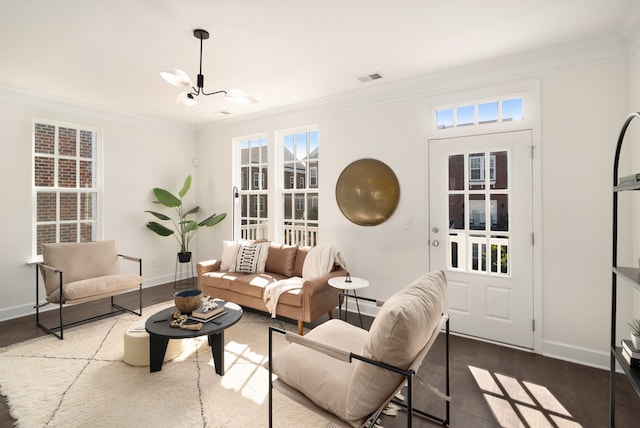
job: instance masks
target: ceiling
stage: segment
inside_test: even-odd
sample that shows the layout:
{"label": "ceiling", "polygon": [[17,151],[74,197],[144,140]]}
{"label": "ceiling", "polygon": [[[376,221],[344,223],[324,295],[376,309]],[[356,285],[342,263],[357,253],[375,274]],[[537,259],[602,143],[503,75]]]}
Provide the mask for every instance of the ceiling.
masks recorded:
{"label": "ceiling", "polygon": [[[637,10],[635,0],[456,0],[321,0],[139,0],[131,1],[43,0],[0,0],[0,86],[49,99],[141,116],[196,125],[332,96],[420,76],[454,67],[621,31]],[[205,91],[238,88],[245,90],[260,102],[248,105],[228,103],[219,95],[197,97],[198,105],[191,107],[178,106],[175,101],[181,90],[160,79],[159,71],[176,68],[186,71],[194,82],[198,73],[200,41],[192,35],[195,28],[203,28],[212,34],[204,43],[202,71],[205,77]],[[356,77],[378,72],[382,78],[362,84]]]}

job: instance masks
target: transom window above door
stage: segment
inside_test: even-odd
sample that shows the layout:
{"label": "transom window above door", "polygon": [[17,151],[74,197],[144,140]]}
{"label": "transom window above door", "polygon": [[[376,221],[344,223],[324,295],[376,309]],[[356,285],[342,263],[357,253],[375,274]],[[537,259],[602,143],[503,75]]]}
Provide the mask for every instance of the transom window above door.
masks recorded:
{"label": "transom window above door", "polygon": [[498,99],[486,101],[462,103],[458,105],[448,106],[435,109],[436,129],[442,129],[492,124],[514,121],[518,121],[523,119],[523,97],[508,97],[503,99]]}

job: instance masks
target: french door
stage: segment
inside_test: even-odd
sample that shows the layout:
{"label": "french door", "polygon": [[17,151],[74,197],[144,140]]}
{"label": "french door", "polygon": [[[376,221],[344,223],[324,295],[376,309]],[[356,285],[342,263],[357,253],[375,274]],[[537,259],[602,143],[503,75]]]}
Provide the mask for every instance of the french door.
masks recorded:
{"label": "french door", "polygon": [[452,331],[526,348],[533,349],[533,251],[531,130],[433,140],[429,140],[430,268],[445,271],[449,283],[448,304]]}

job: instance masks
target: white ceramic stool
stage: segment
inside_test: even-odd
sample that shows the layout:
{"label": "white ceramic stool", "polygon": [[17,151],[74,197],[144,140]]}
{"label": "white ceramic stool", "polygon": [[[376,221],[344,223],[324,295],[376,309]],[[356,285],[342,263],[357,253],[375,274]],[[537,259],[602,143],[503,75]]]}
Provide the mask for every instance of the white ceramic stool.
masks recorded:
{"label": "white ceramic stool", "polygon": [[[145,331],[137,331],[133,329],[140,324],[138,322],[129,329],[125,331],[124,338],[124,354],[123,361],[128,364],[134,366],[149,366],[149,334]],[[182,340],[176,339],[170,339],[168,343],[164,359],[164,362],[170,361],[182,353]]]}

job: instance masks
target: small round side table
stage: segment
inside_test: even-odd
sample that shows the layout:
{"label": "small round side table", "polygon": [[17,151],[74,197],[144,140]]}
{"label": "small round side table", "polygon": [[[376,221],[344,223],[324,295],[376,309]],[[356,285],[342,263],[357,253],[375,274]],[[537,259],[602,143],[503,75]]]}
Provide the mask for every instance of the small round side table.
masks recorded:
{"label": "small round side table", "polygon": [[[356,290],[369,286],[369,281],[366,279],[348,276],[341,276],[330,278],[328,282],[329,285],[335,288],[342,289],[345,294],[345,322],[347,318],[347,314],[349,293],[351,291],[355,300],[358,314],[361,326],[363,329],[363,322],[357,296]],[[341,311],[342,303],[340,300],[339,304],[339,308]]]}

